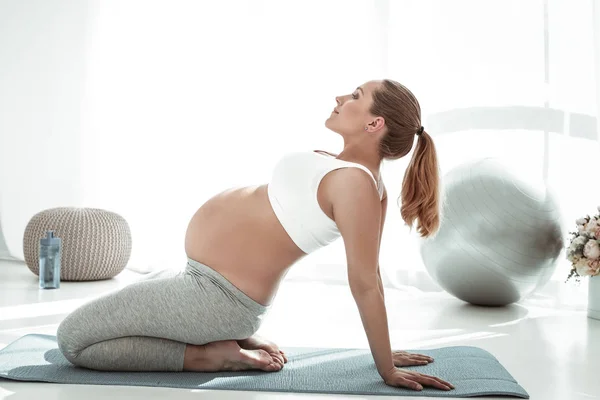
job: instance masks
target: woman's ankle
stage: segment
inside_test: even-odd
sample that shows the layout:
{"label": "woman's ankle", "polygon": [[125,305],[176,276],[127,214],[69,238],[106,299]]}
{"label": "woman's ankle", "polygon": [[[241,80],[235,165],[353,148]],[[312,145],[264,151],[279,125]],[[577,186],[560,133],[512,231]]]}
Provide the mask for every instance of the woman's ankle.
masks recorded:
{"label": "woman's ankle", "polygon": [[183,371],[206,371],[211,367],[207,364],[211,363],[206,354],[206,345],[195,345],[187,344],[184,355],[184,360]]}

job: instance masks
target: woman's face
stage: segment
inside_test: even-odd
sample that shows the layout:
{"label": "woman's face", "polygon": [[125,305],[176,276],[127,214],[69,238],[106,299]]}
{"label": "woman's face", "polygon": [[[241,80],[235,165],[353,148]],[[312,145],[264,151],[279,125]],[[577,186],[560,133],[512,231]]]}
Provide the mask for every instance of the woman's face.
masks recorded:
{"label": "woman's face", "polygon": [[357,87],[352,93],[336,97],[337,104],[330,116],[325,122],[325,126],[333,131],[343,135],[351,135],[365,132],[365,127],[372,122],[375,117],[369,112],[372,102],[372,94],[380,85],[380,81],[371,81]]}

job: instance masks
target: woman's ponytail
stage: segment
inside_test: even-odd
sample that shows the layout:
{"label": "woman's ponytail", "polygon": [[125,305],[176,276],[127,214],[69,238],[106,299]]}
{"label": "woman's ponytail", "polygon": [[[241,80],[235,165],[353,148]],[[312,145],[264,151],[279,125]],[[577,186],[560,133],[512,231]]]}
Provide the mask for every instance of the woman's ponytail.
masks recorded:
{"label": "woman's ponytail", "polygon": [[437,155],[434,143],[430,135],[423,131],[418,135],[416,148],[413,154],[404,176],[401,193],[401,217],[410,228],[417,220],[417,232],[423,237],[429,237],[436,233],[440,224],[440,181]]}
{"label": "woman's ponytail", "polygon": [[382,159],[393,160],[401,158],[409,154],[414,145],[415,133],[417,134],[417,144],[405,173],[402,185],[400,210],[402,219],[412,228],[413,224],[417,221],[417,232],[425,238],[434,235],[440,227],[440,181],[436,151],[432,137],[424,131],[421,122],[421,111],[419,103],[411,91],[403,85],[393,80],[386,79],[381,82],[381,87],[373,93],[373,104],[370,110],[371,114],[383,117],[388,131],[379,144],[379,153]]}

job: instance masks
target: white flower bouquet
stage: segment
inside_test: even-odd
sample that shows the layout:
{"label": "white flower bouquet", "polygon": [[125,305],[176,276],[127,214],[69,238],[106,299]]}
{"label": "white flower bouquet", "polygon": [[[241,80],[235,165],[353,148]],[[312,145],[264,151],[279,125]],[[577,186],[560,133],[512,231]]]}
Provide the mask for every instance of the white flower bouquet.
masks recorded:
{"label": "white flower bouquet", "polygon": [[577,232],[570,232],[571,236],[570,243],[567,249],[567,258],[572,264],[572,268],[566,280],[573,278],[578,282],[582,276],[588,276],[592,277],[600,274],[600,205],[598,209],[599,214],[592,216],[587,216],[576,220],[577,228]]}

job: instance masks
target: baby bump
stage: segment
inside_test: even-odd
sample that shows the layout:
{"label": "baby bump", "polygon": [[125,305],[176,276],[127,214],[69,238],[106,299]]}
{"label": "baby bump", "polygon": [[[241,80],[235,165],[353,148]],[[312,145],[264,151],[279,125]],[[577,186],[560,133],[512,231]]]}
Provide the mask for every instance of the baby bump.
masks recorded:
{"label": "baby bump", "polygon": [[257,301],[263,304],[268,304],[282,277],[287,269],[304,254],[291,240],[279,222],[271,207],[267,194],[267,185],[257,187],[237,189],[220,194],[203,205],[196,213],[190,222],[186,236],[186,252],[189,258],[202,262],[223,275],[237,287]]}
{"label": "baby bump", "polygon": [[296,247],[279,222],[271,207],[267,194],[267,186],[258,186],[226,191],[214,197],[201,206],[190,221],[186,234],[186,252],[190,258],[209,264],[214,268],[218,265],[224,264],[220,259],[226,259],[229,264],[237,260],[233,257],[253,265],[254,258],[262,263],[271,264],[271,258],[291,247]]}

